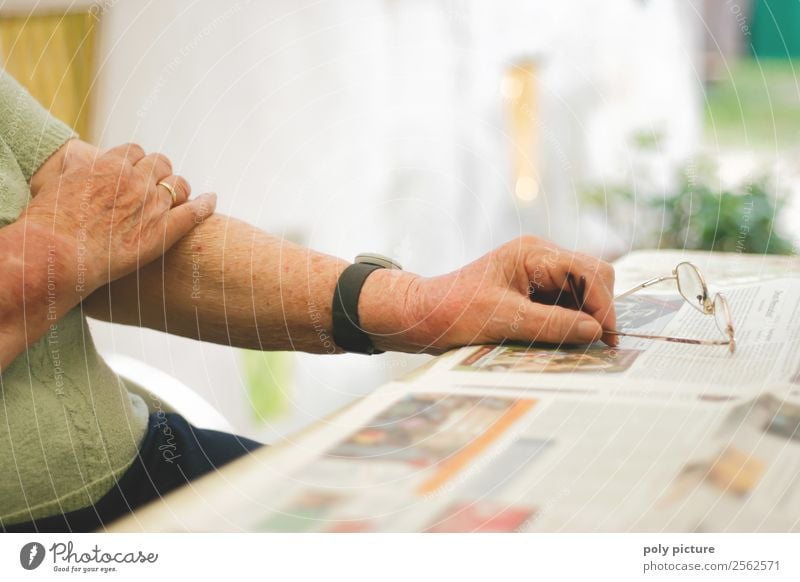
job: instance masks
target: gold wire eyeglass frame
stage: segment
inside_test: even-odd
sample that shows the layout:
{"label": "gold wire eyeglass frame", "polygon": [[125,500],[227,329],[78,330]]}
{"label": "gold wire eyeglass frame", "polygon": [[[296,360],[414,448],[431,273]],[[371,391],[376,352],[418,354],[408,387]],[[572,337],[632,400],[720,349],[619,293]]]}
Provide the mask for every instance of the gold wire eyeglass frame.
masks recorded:
{"label": "gold wire eyeglass frame", "polygon": [[[689,304],[705,315],[717,316],[718,310],[722,310],[725,321],[725,330],[720,327],[719,320],[715,320],[720,331],[728,336],[728,340],[708,340],[624,332],[616,330],[604,330],[604,333],[612,335],[699,345],[727,345],[731,354],[735,353],[736,345],[734,327],[729,306],[726,298],[720,293],[716,293],[713,297],[709,297],[708,289],[705,279],[697,266],[689,262],[681,262],[673,270],[671,275],[652,278],[616,296],[615,301],[621,299],[639,291],[665,281],[675,280],[681,295]],[[682,268],[691,269],[695,272],[701,285],[701,294],[691,299],[685,295],[681,287],[679,274]],[[692,299],[697,300],[696,304]]]}

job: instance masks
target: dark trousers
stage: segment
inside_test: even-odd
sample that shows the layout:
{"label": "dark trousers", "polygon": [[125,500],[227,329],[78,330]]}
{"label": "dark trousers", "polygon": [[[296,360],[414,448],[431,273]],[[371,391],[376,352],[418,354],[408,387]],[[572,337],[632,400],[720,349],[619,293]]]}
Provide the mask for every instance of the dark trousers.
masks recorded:
{"label": "dark trousers", "polygon": [[63,514],[37,519],[33,521],[9,525],[0,524],[0,531],[11,532],[85,532],[97,530],[135,509],[261,446],[255,441],[223,432],[194,428],[179,414],[150,414],[147,431],[137,458],[112,489],[92,506]]}

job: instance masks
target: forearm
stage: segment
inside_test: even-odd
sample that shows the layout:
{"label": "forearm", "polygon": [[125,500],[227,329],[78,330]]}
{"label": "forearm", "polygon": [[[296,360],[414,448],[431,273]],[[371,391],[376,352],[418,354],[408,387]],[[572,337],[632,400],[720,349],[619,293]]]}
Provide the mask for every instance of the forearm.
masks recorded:
{"label": "forearm", "polygon": [[39,227],[19,221],[0,229],[0,268],[3,283],[0,287],[0,370],[2,370],[30,345],[45,335],[52,326],[80,301],[74,267],[75,257],[70,256],[55,237]]}
{"label": "forearm", "polygon": [[[331,304],[336,283],[347,262],[324,254],[315,252],[270,235],[236,219],[216,215],[207,219],[157,261],[95,293],[86,304],[87,312],[94,317],[114,322],[148,327],[191,338],[240,347],[269,350],[297,350],[318,353],[334,353],[338,351],[332,336]],[[404,330],[404,295],[414,275],[385,271],[372,274],[364,288],[359,309],[365,328],[376,332],[375,343],[384,349],[404,349],[396,332]]]}
{"label": "forearm", "polygon": [[[90,315],[114,322],[149,327],[192,338],[240,347],[268,350],[296,350],[331,354],[339,351],[333,340],[331,305],[337,281],[347,262],[305,249],[236,220],[214,215],[193,230],[159,260],[95,293],[85,305]],[[613,268],[591,257],[571,253],[534,237],[524,237],[508,243],[459,270],[434,278],[422,278],[404,271],[378,269],[366,279],[358,303],[359,322],[379,350],[438,353],[458,346],[508,341],[563,343],[590,343],[601,338],[603,329],[614,329]],[[569,272],[585,278],[586,291],[581,310],[548,304],[546,297],[563,293],[564,279]],[[537,296],[532,297],[531,281],[538,281]]]}

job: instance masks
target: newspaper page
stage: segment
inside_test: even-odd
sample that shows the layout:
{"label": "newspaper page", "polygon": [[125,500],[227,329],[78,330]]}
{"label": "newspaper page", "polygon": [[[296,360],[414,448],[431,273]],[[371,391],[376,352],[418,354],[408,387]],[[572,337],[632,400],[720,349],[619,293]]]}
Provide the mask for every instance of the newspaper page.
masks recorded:
{"label": "newspaper page", "polygon": [[639,525],[645,529],[661,527],[686,531],[731,531],[748,532],[771,531],[798,531],[800,527],[800,402],[795,399],[784,400],[771,393],[765,393],[733,407],[708,440],[705,449],[712,449],[706,454],[697,454],[687,461],[648,513],[642,517]]}
{"label": "newspaper page", "polygon": [[[736,351],[731,354],[726,346],[712,346],[625,337],[613,348],[600,343],[590,346],[562,346],[510,344],[464,348],[439,360],[429,373],[441,383],[449,385],[494,386],[535,390],[584,391],[602,390],[616,394],[691,400],[700,395],[712,400],[744,397],[754,390],[790,391],[800,387],[800,272],[796,264],[783,260],[773,262],[771,268],[762,267],[759,277],[730,270],[727,278],[721,277],[723,285],[711,284],[711,294],[722,290],[730,306],[735,331]],[[702,340],[727,339],[712,316],[702,314],[682,298],[674,281],[667,281],[617,301],[617,329],[624,332]],[[640,282],[660,274],[656,269],[640,270],[641,279],[625,278]],[[710,272],[721,274],[718,266]]]}
{"label": "newspaper page", "polygon": [[394,385],[361,403],[325,431],[295,448],[294,466],[266,487],[262,479],[257,494],[266,510],[241,517],[247,529],[262,531],[374,532],[417,531],[444,532],[659,531],[797,531],[800,526],[800,407],[770,394],[739,404],[701,400],[668,404],[655,400],[609,398],[601,393],[536,395],[505,389],[462,388],[434,390],[419,384]]}
{"label": "newspaper page", "polygon": [[[723,346],[684,345],[627,338],[617,347],[483,346],[464,348],[439,358],[427,371],[403,382],[392,382],[304,436],[283,444],[266,465],[252,468],[229,499],[252,499],[252,505],[231,501],[227,517],[239,528],[258,531],[325,532],[438,532],[745,531],[800,532],[800,392],[798,384],[800,284],[794,261],[775,260],[755,278],[753,264],[738,268],[739,257],[726,257],[728,268],[713,267],[733,308],[738,345],[733,355]],[[719,333],[713,321],[687,305],[667,284],[665,289],[631,296],[619,305],[619,328],[703,338]],[[651,271],[676,259],[668,253],[648,253],[624,270],[636,283],[658,274]]]}

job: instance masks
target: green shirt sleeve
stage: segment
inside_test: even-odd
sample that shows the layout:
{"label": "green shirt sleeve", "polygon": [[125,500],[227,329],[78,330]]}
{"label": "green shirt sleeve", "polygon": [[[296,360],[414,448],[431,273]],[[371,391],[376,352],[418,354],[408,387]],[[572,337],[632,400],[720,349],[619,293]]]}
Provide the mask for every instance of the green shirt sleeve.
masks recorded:
{"label": "green shirt sleeve", "polygon": [[29,181],[38,168],[65,142],[76,135],[71,128],[51,115],[11,76],[4,69],[0,69],[0,137],[13,153],[27,181]]}

